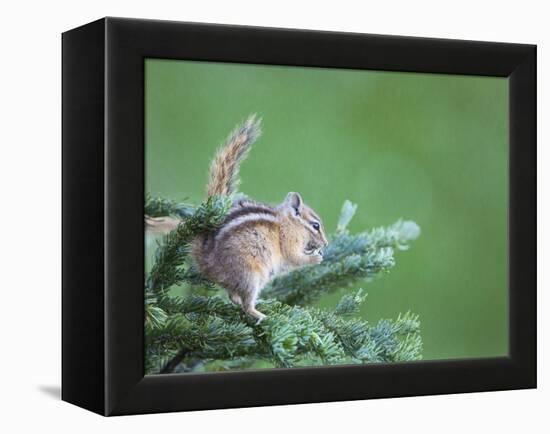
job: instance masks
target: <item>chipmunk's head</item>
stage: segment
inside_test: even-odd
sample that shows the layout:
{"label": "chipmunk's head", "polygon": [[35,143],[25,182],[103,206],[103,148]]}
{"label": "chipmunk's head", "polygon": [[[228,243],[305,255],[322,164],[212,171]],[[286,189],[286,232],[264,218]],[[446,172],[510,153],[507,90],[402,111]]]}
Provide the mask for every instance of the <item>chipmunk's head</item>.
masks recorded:
{"label": "chipmunk's head", "polygon": [[301,249],[298,253],[312,258],[311,263],[321,263],[323,253],[322,249],[329,244],[328,243],[324,230],[323,224],[320,218],[311,208],[304,204],[300,194],[291,191],[279,208],[282,217],[285,230],[289,237],[288,241],[295,244],[294,248]]}

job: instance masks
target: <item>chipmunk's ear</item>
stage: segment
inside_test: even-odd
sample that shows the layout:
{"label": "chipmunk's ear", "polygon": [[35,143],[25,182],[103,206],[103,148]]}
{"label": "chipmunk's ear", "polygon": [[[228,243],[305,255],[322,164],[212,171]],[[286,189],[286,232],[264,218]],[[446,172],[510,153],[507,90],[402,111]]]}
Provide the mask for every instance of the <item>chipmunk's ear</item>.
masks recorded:
{"label": "chipmunk's ear", "polygon": [[301,211],[302,211],[303,203],[302,199],[299,193],[293,192],[289,192],[286,197],[285,202],[284,202],[286,206],[292,209],[294,215],[300,215]]}

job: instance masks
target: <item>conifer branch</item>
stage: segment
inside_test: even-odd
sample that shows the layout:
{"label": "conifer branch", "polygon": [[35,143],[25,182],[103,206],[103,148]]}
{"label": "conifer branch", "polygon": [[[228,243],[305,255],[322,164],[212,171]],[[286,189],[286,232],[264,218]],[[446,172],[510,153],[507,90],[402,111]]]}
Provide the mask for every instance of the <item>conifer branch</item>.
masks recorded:
{"label": "conifer branch", "polygon": [[[260,301],[259,307],[268,317],[258,325],[236,306],[219,296],[208,297],[191,295],[185,298],[165,296],[163,303],[169,319],[163,327],[151,330],[147,335],[148,342],[147,349],[150,354],[165,352],[174,356],[168,359],[149,358],[148,373],[171,372],[187,359],[216,360],[249,357],[268,360],[278,367],[305,366],[344,363],[384,362],[419,359],[422,346],[419,333],[420,324],[417,317],[411,314],[400,316],[395,320],[382,320],[372,327],[365,321],[352,317],[349,309],[332,312],[312,307],[289,306],[275,300]],[[355,295],[353,303],[358,305],[364,301],[364,297]],[[342,300],[339,304],[348,304],[350,300]]]}
{"label": "conifer branch", "polygon": [[180,223],[176,229],[167,234],[159,245],[155,253],[155,262],[146,280],[146,288],[154,292],[163,291],[186,280],[202,281],[195,270],[191,268],[184,269],[180,267],[188,261],[191,240],[198,234],[213,230],[221,225],[231,204],[228,197],[209,197],[207,201],[199,206]]}
{"label": "conifer branch", "polygon": [[[356,316],[366,297],[362,290],[345,294],[331,312],[306,305],[327,293],[350,285],[360,280],[371,279],[395,266],[394,250],[407,250],[410,242],[418,237],[420,230],[414,222],[400,221],[391,226],[351,235],[347,228],[357,206],[345,201],[335,234],[332,238],[320,265],[302,268],[276,278],[264,290],[258,308],[268,316],[259,325],[228,300],[226,295],[215,295],[215,285],[204,279],[193,266],[189,253],[190,242],[197,234],[217,228],[223,221],[230,205],[228,198],[212,198],[195,208],[188,205],[182,206],[170,201],[149,198],[145,209],[153,213],[176,213],[183,221],[176,229],[162,239],[157,248],[151,272],[146,276],[145,293],[146,373],[188,372],[208,365],[220,369],[235,369],[249,367],[260,361],[279,367],[414,360],[421,358],[422,344],[418,316],[408,313],[393,320],[381,320],[374,326]],[[190,294],[185,296],[169,295],[168,289],[183,282],[210,289],[209,295]]]}
{"label": "conifer branch", "polygon": [[274,298],[290,304],[306,304],[316,300],[324,294],[340,288],[348,286],[361,279],[371,279],[381,273],[386,272],[395,265],[394,250],[408,250],[409,243],[417,238],[420,234],[420,229],[414,222],[400,220],[387,228],[377,228],[370,231],[352,235],[348,232],[347,227],[357,207],[347,200],[343,205],[335,236],[332,237],[324,255],[323,262],[317,266],[305,267],[275,278],[263,291],[262,296],[266,298]]}
{"label": "conifer branch", "polygon": [[150,217],[160,217],[171,216],[179,218],[183,220],[189,217],[194,213],[195,207],[186,203],[179,203],[175,201],[157,197],[153,197],[148,193],[145,198],[144,214]]}

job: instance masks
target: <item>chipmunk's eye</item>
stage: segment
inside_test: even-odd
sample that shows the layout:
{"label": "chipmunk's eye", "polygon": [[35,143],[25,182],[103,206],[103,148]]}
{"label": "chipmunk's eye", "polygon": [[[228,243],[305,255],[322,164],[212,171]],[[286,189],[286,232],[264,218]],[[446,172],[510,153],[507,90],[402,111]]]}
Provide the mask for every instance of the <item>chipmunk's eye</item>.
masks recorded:
{"label": "chipmunk's eye", "polygon": [[319,223],[315,222],[311,222],[312,227],[316,230],[318,231],[320,230],[320,226]]}

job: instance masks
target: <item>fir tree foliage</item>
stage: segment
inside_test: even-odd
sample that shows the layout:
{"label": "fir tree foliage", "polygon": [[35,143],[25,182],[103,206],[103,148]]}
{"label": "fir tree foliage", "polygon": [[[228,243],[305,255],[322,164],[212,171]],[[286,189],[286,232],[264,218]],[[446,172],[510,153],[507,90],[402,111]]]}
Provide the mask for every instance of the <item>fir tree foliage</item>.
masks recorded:
{"label": "fir tree foliage", "polygon": [[[241,369],[253,367],[284,367],[420,360],[422,346],[419,318],[410,312],[371,324],[357,315],[367,296],[363,290],[346,289],[360,281],[367,281],[387,272],[395,265],[394,251],[408,249],[410,242],[419,236],[420,230],[413,221],[399,221],[388,227],[352,234],[346,229],[358,207],[348,201],[344,202],[336,230],[330,241],[321,264],[302,268],[273,279],[262,293],[258,308],[268,316],[258,325],[237,306],[229,301],[225,291],[202,277],[195,268],[190,254],[190,243],[197,234],[215,229],[221,225],[230,206],[230,198],[213,197],[197,207],[168,200],[146,196],[145,213],[151,216],[173,215],[183,220],[178,227],[158,241],[151,270],[145,277],[145,302],[146,370],[148,374],[210,370]],[[311,305],[324,295],[336,291],[342,291],[342,296],[332,311]],[[179,291],[170,291],[177,286]]]}
{"label": "fir tree foliage", "polygon": [[161,217],[170,216],[184,219],[190,217],[194,211],[194,207],[186,203],[177,202],[172,200],[157,197],[153,197],[149,194],[147,194],[145,200],[145,214],[151,217]]}

